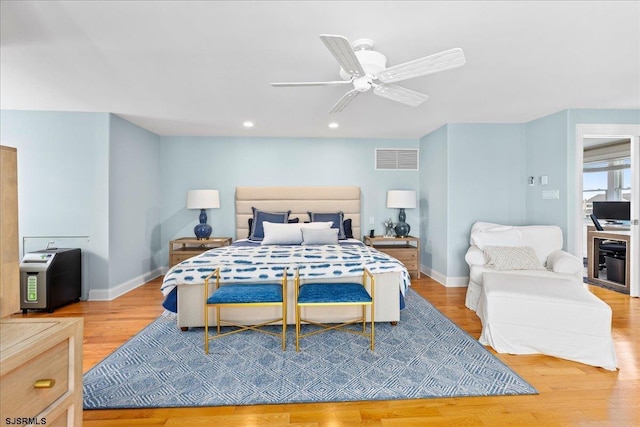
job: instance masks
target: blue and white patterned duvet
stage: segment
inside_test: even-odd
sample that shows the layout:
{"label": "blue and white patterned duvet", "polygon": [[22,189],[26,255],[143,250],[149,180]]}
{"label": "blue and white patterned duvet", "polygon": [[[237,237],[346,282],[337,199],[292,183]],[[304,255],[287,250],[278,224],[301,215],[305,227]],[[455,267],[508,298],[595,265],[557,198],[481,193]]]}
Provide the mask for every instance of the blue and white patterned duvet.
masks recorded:
{"label": "blue and white patterned duvet", "polygon": [[404,265],[394,258],[371,247],[362,245],[273,245],[239,246],[235,245],[212,249],[176,265],[165,275],[161,290],[166,297],[178,285],[201,284],[208,275],[217,268],[220,268],[221,282],[262,281],[282,279],[284,269],[287,268],[287,276],[293,278],[298,268],[301,278],[330,278],[362,275],[364,267],[368,268],[372,273],[399,272],[401,277],[399,287],[403,296],[410,283],[410,276]]}

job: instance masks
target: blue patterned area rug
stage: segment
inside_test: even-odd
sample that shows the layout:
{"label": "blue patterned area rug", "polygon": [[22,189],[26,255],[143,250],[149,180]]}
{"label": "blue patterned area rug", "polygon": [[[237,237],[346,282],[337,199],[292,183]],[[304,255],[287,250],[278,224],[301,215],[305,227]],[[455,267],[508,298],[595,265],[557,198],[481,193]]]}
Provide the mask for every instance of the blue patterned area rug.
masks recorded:
{"label": "blue patterned area rug", "polygon": [[203,328],[192,328],[184,333],[178,329],[174,320],[163,317],[159,318],[84,375],[84,409],[177,407],[379,400],[472,396],[536,394],[536,390],[414,291],[409,290],[400,322],[395,327],[386,322],[376,324],[376,351],[370,352],[367,338],[338,331],[331,331],[303,339],[300,353],[295,352],[295,327],[288,328],[287,350],[282,352],[280,338],[249,331],[212,341],[209,356],[203,353]]}

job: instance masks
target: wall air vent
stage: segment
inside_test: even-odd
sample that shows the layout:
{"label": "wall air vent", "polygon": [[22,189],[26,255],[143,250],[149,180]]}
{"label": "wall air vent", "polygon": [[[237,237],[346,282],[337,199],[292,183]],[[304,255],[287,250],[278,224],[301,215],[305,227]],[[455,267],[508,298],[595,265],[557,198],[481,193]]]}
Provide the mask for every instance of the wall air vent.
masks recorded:
{"label": "wall air vent", "polygon": [[418,170],[418,149],[375,149],[375,170],[410,170],[414,171]]}

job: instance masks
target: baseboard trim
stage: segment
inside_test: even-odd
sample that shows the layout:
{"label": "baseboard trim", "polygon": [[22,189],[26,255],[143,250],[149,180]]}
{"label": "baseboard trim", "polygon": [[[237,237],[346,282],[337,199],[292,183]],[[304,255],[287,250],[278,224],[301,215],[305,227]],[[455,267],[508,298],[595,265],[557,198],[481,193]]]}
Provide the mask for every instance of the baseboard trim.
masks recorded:
{"label": "baseboard trim", "polygon": [[97,289],[89,291],[88,301],[110,301],[140,286],[149,281],[162,275],[163,268],[158,268],[154,270],[136,277],[109,289]]}
{"label": "baseboard trim", "polygon": [[446,287],[468,287],[469,277],[449,277],[435,270],[425,266],[421,266],[421,271],[429,277],[442,285]]}

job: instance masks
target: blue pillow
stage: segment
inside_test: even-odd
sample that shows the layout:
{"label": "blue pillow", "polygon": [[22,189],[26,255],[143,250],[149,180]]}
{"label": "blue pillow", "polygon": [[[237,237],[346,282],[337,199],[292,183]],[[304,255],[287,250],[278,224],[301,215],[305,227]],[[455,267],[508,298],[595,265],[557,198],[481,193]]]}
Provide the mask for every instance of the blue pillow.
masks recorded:
{"label": "blue pillow", "polygon": [[324,213],[308,212],[309,217],[311,222],[325,222],[332,221],[333,223],[332,228],[338,228],[338,239],[342,240],[346,239],[343,222],[344,218],[344,215],[342,211],[338,211],[340,212]]}
{"label": "blue pillow", "polygon": [[283,212],[270,212],[259,210],[252,206],[253,214],[253,223],[251,229],[250,228],[249,240],[256,241],[261,241],[264,237],[264,233],[263,222],[266,221],[274,223],[287,223],[289,215],[291,211]]}
{"label": "blue pillow", "polygon": [[353,236],[352,225],[352,220],[350,219],[346,219],[343,221],[343,225],[345,236],[347,239],[355,237]]}

